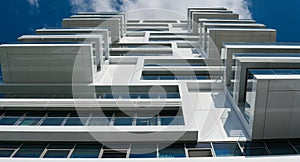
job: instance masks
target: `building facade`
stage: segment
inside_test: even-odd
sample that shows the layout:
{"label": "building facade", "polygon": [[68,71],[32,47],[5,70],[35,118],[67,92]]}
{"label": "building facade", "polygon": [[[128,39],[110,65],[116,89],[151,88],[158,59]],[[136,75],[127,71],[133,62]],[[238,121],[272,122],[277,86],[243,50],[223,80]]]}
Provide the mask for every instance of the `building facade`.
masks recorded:
{"label": "building facade", "polygon": [[135,161],[202,161],[246,160],[250,161],[299,160],[300,146],[300,101],[300,44],[276,43],[276,31],[254,21],[246,19],[239,19],[239,15],[224,8],[189,7],[186,20],[140,20],[128,19],[127,13],[117,12],[83,12],[62,20],[62,29],[36,29],[36,35],[25,35],[18,38],[19,44],[0,44],[1,81],[0,91],[0,160],[5,161],[70,161]]}

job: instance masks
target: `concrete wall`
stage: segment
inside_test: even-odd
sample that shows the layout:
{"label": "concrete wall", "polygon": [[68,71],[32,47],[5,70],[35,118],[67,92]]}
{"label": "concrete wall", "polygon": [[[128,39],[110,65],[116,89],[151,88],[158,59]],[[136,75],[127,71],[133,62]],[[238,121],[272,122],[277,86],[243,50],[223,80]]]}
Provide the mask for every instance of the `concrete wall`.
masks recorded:
{"label": "concrete wall", "polygon": [[199,31],[199,27],[198,25],[199,19],[238,19],[239,17],[239,15],[238,14],[230,13],[221,13],[215,12],[217,13],[201,12],[195,12],[193,13],[192,14],[192,32],[195,34],[199,34],[198,29]]}
{"label": "concrete wall", "polygon": [[220,58],[221,56],[221,49],[224,42],[275,42],[276,40],[276,30],[270,29],[235,29],[215,28],[210,28],[209,30],[208,28],[209,38],[209,43],[207,52],[208,58]]}
{"label": "concrete wall", "polygon": [[[19,45],[0,45],[0,51],[1,63],[3,70],[3,77],[4,83],[68,83],[70,84],[74,82],[83,83],[92,83],[94,78],[93,77],[96,69],[95,68],[93,60],[92,45],[90,44],[30,44],[26,44],[22,45],[18,44]],[[73,78],[74,71],[76,74],[76,78]]]}
{"label": "concrete wall", "polygon": [[47,35],[101,35],[103,39],[103,43],[105,60],[108,60],[110,55],[110,52],[109,47],[111,43],[111,36],[110,38],[111,32],[107,29],[37,29],[36,32],[36,34]]}
{"label": "concrete wall", "polygon": [[63,28],[92,28],[109,29],[111,32],[111,38],[112,42],[116,42],[120,40],[121,36],[120,19],[110,18],[66,18],[68,19],[63,19]]}
{"label": "concrete wall", "polygon": [[93,44],[93,53],[94,59],[93,59],[95,66],[97,66],[99,70],[101,70],[101,66],[103,66],[105,60],[103,44],[103,40],[101,35],[25,35],[18,38],[18,40],[22,42],[61,42],[59,43],[68,42],[90,43]]}

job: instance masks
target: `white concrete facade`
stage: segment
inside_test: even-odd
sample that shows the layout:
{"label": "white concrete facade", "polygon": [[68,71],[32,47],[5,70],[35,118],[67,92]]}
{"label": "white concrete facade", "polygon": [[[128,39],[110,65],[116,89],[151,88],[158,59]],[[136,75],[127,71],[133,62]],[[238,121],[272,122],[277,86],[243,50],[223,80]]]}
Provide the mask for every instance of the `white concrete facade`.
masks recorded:
{"label": "white concrete facade", "polygon": [[[293,139],[300,139],[298,114],[299,80],[298,66],[300,45],[276,45],[276,29],[265,29],[265,25],[256,23],[252,20],[239,20],[239,15],[224,8],[206,8],[190,7],[187,20],[127,20],[126,13],[107,12],[79,13],[63,20],[63,29],[38,29],[35,35],[22,36],[18,40],[32,44],[12,44],[0,46],[0,60],[3,80],[0,86],[0,155],[1,161],[43,160],[49,157],[49,161],[73,161],[77,152],[81,153],[82,160],[103,161],[107,158],[117,157],[116,161],[166,161],[194,161],[199,160],[222,161],[249,160],[243,156],[252,156],[250,160],[263,160],[270,161],[276,159],[297,160],[300,146]],[[263,75],[253,74],[253,78],[248,77],[249,71],[261,69],[287,69],[293,71],[293,75],[281,75],[273,74]],[[273,146],[274,140],[283,140],[288,145],[289,153],[296,156],[273,157],[269,155],[287,155],[286,151],[276,152],[277,145]],[[136,156],[135,145],[154,146],[154,150]],[[241,111],[247,103],[247,113]],[[274,57],[259,57],[268,54]],[[17,142],[14,147],[10,142]],[[137,147],[142,150],[148,147]],[[84,144],[84,149],[78,147]],[[118,144],[115,148],[110,146]],[[94,150],[96,155],[92,156]],[[138,157],[143,159],[133,159]]]}

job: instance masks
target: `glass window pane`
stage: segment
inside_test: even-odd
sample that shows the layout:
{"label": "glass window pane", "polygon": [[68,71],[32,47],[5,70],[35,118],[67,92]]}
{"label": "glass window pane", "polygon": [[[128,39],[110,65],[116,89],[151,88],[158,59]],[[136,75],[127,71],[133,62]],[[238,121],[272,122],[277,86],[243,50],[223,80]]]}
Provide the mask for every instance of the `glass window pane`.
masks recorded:
{"label": "glass window pane", "polygon": [[61,117],[49,117],[45,119],[41,125],[46,126],[57,126],[61,125],[65,118]]}
{"label": "glass window pane", "polygon": [[118,144],[112,143],[108,143],[102,147],[105,149],[112,150],[125,150],[129,149],[129,144]]}
{"label": "glass window pane", "polygon": [[47,112],[29,112],[25,115],[28,117],[44,117],[46,113]]}
{"label": "glass window pane", "polygon": [[213,143],[214,148],[216,156],[221,156],[219,157],[226,156],[241,156],[242,154],[238,145],[236,144],[238,143]]}
{"label": "glass window pane", "polygon": [[103,94],[103,98],[108,99],[118,98],[116,94],[114,94],[114,95],[110,93],[105,93],[107,94]]}
{"label": "glass window pane", "polygon": [[157,118],[137,118],[136,121],[136,125],[140,126],[151,125],[157,125]]}
{"label": "glass window pane", "polygon": [[72,149],[74,146],[74,144],[62,143],[64,144],[51,144],[46,148],[49,149]]}
{"label": "glass window pane", "polygon": [[191,80],[192,78],[192,76],[186,75],[177,75],[176,78],[178,80]]}
{"label": "glass window pane", "polygon": [[0,157],[10,157],[11,155],[14,151],[15,150],[0,150]]}
{"label": "glass window pane", "polygon": [[13,111],[9,111],[5,113],[5,116],[15,117],[19,117],[23,116],[25,112],[20,111],[20,112]]}
{"label": "glass window pane", "polygon": [[48,113],[48,117],[66,117],[68,114],[68,112],[54,111]]}
{"label": "glass window pane", "polygon": [[244,152],[245,156],[257,156],[264,155],[268,155],[268,154],[265,148],[244,148]]}
{"label": "glass window pane", "polygon": [[183,117],[161,117],[161,125],[184,125],[184,122]]}
{"label": "glass window pane", "polygon": [[25,126],[31,126],[39,124],[37,123],[43,118],[24,118],[20,124],[20,125]]}
{"label": "glass window pane", "polygon": [[44,158],[67,158],[70,151],[71,150],[48,150],[44,156]]}
{"label": "glass window pane", "polygon": [[20,143],[14,142],[2,142],[4,143],[0,143],[0,148],[10,148],[15,149],[19,147],[20,145]]}
{"label": "glass window pane", "polygon": [[202,150],[190,150],[188,151],[189,157],[212,157],[212,154],[210,149],[204,149]]}
{"label": "glass window pane", "polygon": [[139,144],[141,145],[137,144],[133,144],[131,147],[130,158],[156,158],[157,156],[157,145],[155,144],[147,144],[149,145],[143,144],[145,145]]}
{"label": "glass window pane", "polygon": [[98,158],[102,145],[98,144],[77,144],[71,157],[72,158]]}
{"label": "glass window pane", "polygon": [[114,125],[117,126],[131,126],[133,121],[133,118],[125,118],[117,117],[116,119],[115,117]]}
{"label": "glass window pane", "polygon": [[186,143],[186,148],[211,148],[211,144],[209,143]]}
{"label": "glass window pane", "polygon": [[182,144],[174,144],[169,146],[165,148],[163,148],[160,144],[159,157],[162,158],[171,158],[182,157],[186,157],[185,154],[184,145]]}
{"label": "glass window pane", "polygon": [[177,78],[175,76],[169,75],[170,76],[166,75],[162,75],[158,77],[161,79],[159,80],[174,80]]}
{"label": "glass window pane", "polygon": [[144,80],[158,80],[159,78],[159,76],[153,75],[145,75],[141,78]]}
{"label": "glass window pane", "polygon": [[24,144],[18,151],[14,156],[14,157],[31,158],[39,158],[41,154],[46,146],[45,144]]}
{"label": "glass window pane", "polygon": [[127,151],[123,150],[125,151],[117,150],[119,151],[115,150],[104,150],[102,157],[103,158],[126,158],[127,154]]}
{"label": "glass window pane", "polygon": [[271,152],[271,154],[276,155],[291,154],[296,154],[296,153],[288,142],[266,142],[267,147],[268,147]]}
{"label": "glass window pane", "polygon": [[180,98],[180,97],[179,93],[167,93],[167,98]]}
{"label": "glass window pane", "polygon": [[202,80],[206,80],[210,78],[207,76],[202,75],[198,75],[193,79]]}
{"label": "glass window pane", "polygon": [[90,112],[84,111],[75,111],[77,112],[72,112],[70,113],[70,117],[89,117],[90,116]]}
{"label": "glass window pane", "polygon": [[74,118],[68,118],[66,124],[65,122],[65,126],[81,126],[85,124],[87,119],[88,118],[78,118],[72,117]]}
{"label": "glass window pane", "polygon": [[111,118],[107,118],[103,117],[102,119],[102,117],[98,118],[95,117],[91,118],[88,125],[91,126],[101,126],[110,125]]}
{"label": "glass window pane", "polygon": [[5,117],[1,119],[0,120],[0,125],[13,125],[19,120],[18,116],[17,118],[15,117]]}
{"label": "glass window pane", "polygon": [[262,148],[266,147],[264,143],[265,142],[239,142],[242,148],[243,147],[247,148],[246,147],[248,148],[251,147],[253,148],[254,147],[258,148],[256,147],[264,147]]}
{"label": "glass window pane", "polygon": [[140,94],[140,98],[145,99],[146,99],[150,98],[149,94],[148,94],[142,93],[144,94]]}

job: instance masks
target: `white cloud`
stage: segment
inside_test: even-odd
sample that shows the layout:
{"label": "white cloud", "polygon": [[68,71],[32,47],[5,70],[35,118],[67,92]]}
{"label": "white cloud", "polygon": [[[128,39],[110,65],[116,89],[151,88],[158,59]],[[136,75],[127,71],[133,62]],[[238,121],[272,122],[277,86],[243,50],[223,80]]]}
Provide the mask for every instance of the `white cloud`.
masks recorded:
{"label": "white cloud", "polygon": [[87,11],[115,11],[116,6],[114,4],[114,0],[88,0],[90,1],[84,0],[69,0],[72,7],[72,11],[74,12]]}
{"label": "white cloud", "polygon": [[38,8],[39,6],[39,1],[37,0],[26,0],[30,3],[29,4]]}
{"label": "white cloud", "polygon": [[[248,3],[244,0],[123,0],[123,4],[119,8],[124,11],[141,10],[147,8],[157,9],[162,10],[169,10],[177,12],[185,16],[186,15],[187,7],[227,7],[228,9],[240,14],[241,18],[251,18],[251,14],[248,8]],[[116,0],[92,0],[88,1],[84,0],[70,0],[74,12],[83,11],[109,11],[116,10],[116,6],[118,5]],[[145,18],[149,18],[147,17],[153,18],[154,14],[146,14],[143,12],[138,12],[142,14],[140,15],[135,14],[134,16],[139,16]]]}

